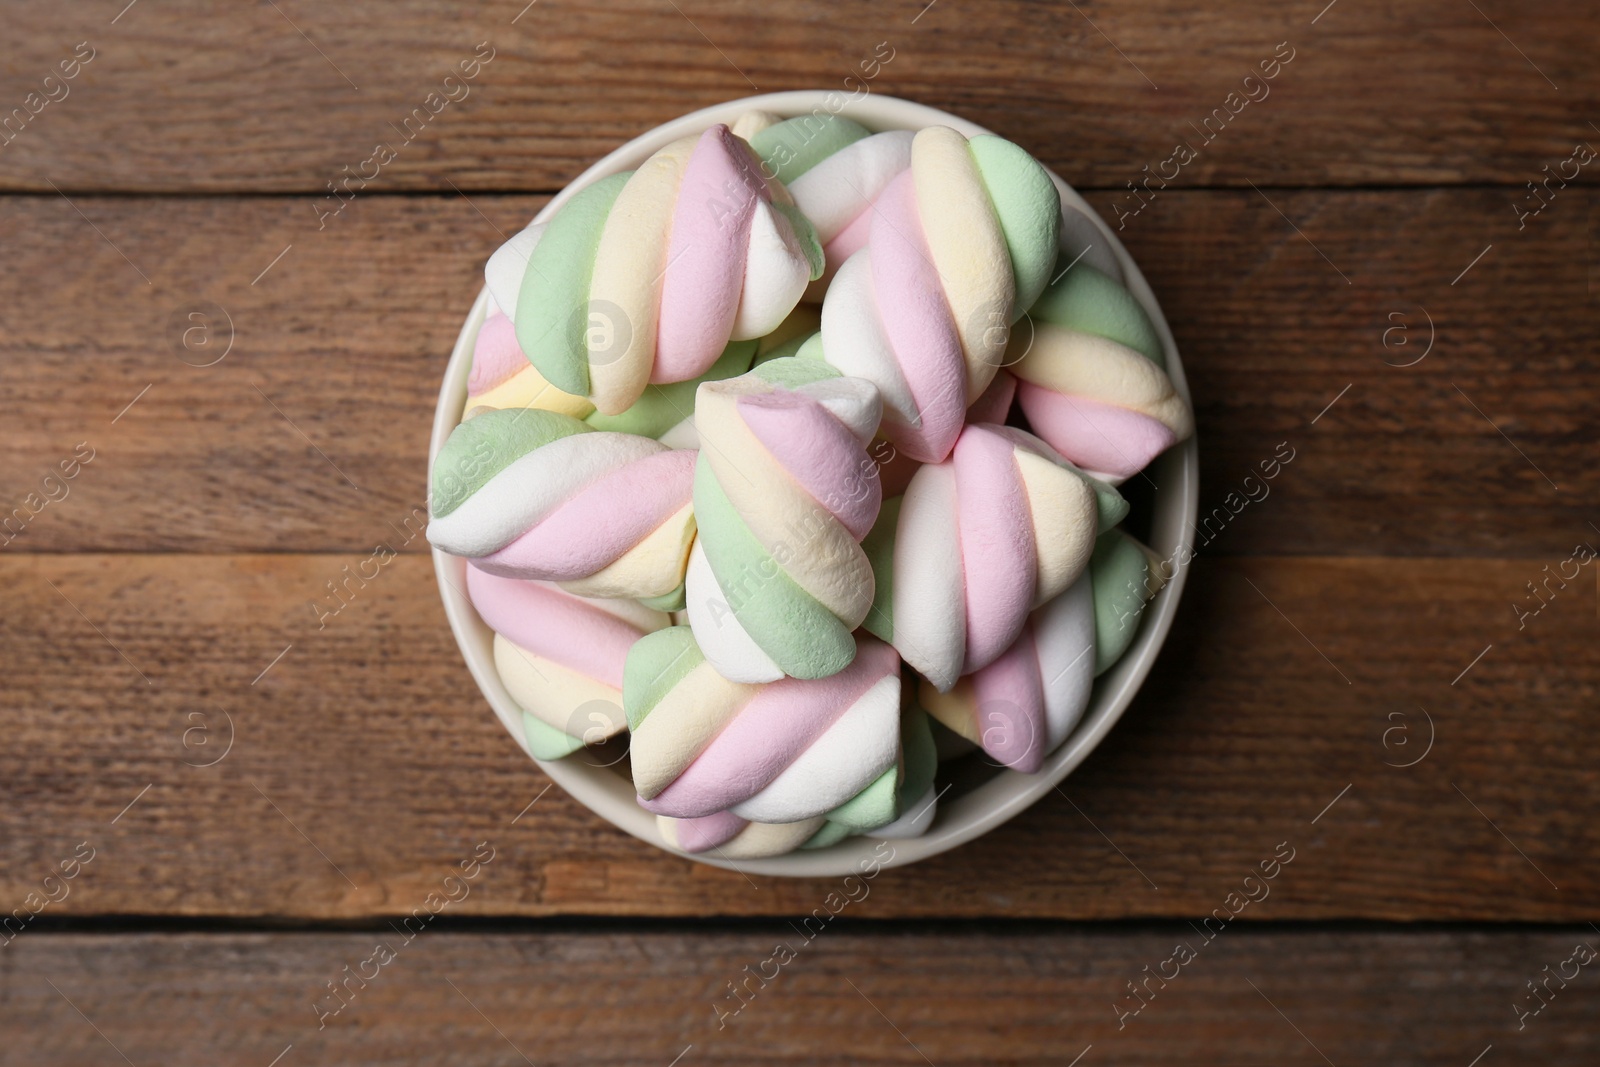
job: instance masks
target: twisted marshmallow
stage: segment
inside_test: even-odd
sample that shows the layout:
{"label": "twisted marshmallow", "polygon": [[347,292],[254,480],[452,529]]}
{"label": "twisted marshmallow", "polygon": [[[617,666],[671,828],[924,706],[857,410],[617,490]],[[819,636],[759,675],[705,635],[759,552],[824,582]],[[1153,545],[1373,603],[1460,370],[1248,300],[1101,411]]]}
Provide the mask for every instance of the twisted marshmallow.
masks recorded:
{"label": "twisted marshmallow", "polygon": [[705,374],[692,381],[649,386],[634,405],[620,415],[608,416],[595,412],[585,420],[598,429],[616,430],[653,437],[674,448],[699,449],[699,437],[693,418],[697,389],[702,382],[734,377],[746,373],[754,362],[763,362],[786,353],[792,339],[814,333],[819,326],[817,310],[799,305],[774,331],[756,341],[731,341],[720,360]]}
{"label": "twisted marshmallow", "polygon": [[636,171],[612,175],[582,189],[547,222],[526,229],[492,256],[485,273],[496,302],[514,320],[518,342],[533,364],[559,390],[589,399],[602,414],[618,415],[635,403],[647,384],[685,381],[701,376],[717,361],[730,340],[758,338],[775,328],[799,300],[810,280],[822,272],[822,255],[813,230],[780,183],[763,179],[748,146],[720,124],[700,135],[673,142],[655,153]]}
{"label": "twisted marshmallow", "polygon": [[695,420],[703,444],[694,472],[693,504],[699,532],[691,554],[687,577],[688,619],[705,655],[727,679],[762,683],[784,677],[821,678],[844,669],[855,655],[854,631],[873,604],[873,571],[859,543],[872,527],[882,500],[876,465],[865,449],[879,423],[879,394],[868,382],[841,376],[821,361],[792,357],[770,360],[741,378],[703,384],[698,391]]}
{"label": "twisted marshmallow", "polygon": [[1063,272],[1030,310],[1033,330],[1015,329],[1007,354],[1007,368],[1019,381],[1018,400],[1034,431],[1074,463],[1117,485],[1139,471],[1160,453],[1194,433],[1192,412],[1166,374],[1163,342],[1140,303],[1119,281],[1084,261]]}
{"label": "twisted marshmallow", "polygon": [[719,857],[731,860],[761,858],[784,854],[804,845],[826,827],[828,821],[822,816],[793,823],[755,823],[725,811],[698,819],[676,819],[666,816],[657,816],[658,832],[669,847],[692,854],[715,850]]}
{"label": "twisted marshmallow", "polygon": [[897,130],[874,134],[862,125],[837,114],[811,114],[783,120],[767,113],[751,112],[735,124],[734,130],[747,138],[765,166],[765,173],[775,174],[789,190],[797,206],[814,225],[825,254],[824,274],[807,289],[805,300],[820,303],[839,266],[868,242],[871,225],[870,208],[895,177],[911,166],[913,131]]}
{"label": "twisted marshmallow", "polygon": [[536,759],[559,759],[583,747],[612,737],[626,726],[622,691],[625,659],[631,646],[642,636],[670,624],[666,615],[625,600],[592,600],[578,597],[546,584],[499,577],[469,565],[465,590],[479,615],[494,632],[494,655],[497,671],[509,695],[523,711],[523,734],[526,747]]}
{"label": "twisted marshmallow", "polygon": [[648,385],[633,405],[620,414],[608,415],[595,411],[584,420],[597,429],[633,434],[657,439],[674,448],[698,449],[698,436],[694,428],[693,415],[696,391],[701,382],[734,377],[747,372],[759,349],[758,341],[733,341],[728,344],[722,356],[702,375],[689,381]]}
{"label": "twisted marshmallow", "polygon": [[[720,358],[701,376],[691,381],[648,386],[630,408],[618,415],[603,415],[585,398],[566,393],[551,386],[521,352],[510,319],[496,310],[489,314],[475,338],[473,359],[468,382],[467,419],[488,410],[528,407],[554,411],[587,421],[594,428],[655,438],[677,448],[698,448],[692,417],[695,390],[701,382],[743,375],[776,333],[760,340],[730,341]],[[799,325],[804,326],[808,319],[802,316]],[[781,334],[789,319],[777,329]]]}
{"label": "twisted marshmallow", "polygon": [[886,786],[887,775],[841,808],[829,813],[824,824],[799,847],[807,849],[824,848],[850,836],[867,833],[876,838],[905,839],[920,836],[928,830],[935,817],[938,797],[933,787],[938,764],[938,754],[927,713],[913,701],[903,701],[900,742],[901,756],[895,780],[892,810],[873,798],[874,790]]}
{"label": "twisted marshmallow", "polygon": [[993,135],[967,139],[946,127],[930,127],[914,135],[911,167],[892,180],[869,213],[869,244],[842,264],[823,304],[822,328],[825,359],[844,372],[871,380],[884,393],[884,436],[922,463],[943,461],[960,432],[968,405],[985,392],[1003,361],[1008,328],[1046,287],[1056,255],[1061,217],[1059,195],[1048,173],[1022,149]]}
{"label": "twisted marshmallow", "polygon": [[[629,759],[639,803],[648,811],[678,819],[698,819],[724,812],[749,822],[790,824],[823,816],[870,793],[860,806],[892,809],[899,747],[901,682],[898,656],[887,645],[865,638],[852,664],[826,679],[786,678],[760,686],[725,679],[703,655],[687,627],[672,627],[641,638],[630,650],[624,674],[624,705],[631,734]],[[890,771],[887,788],[876,785]]]}
{"label": "twisted marshmallow", "polygon": [[1008,427],[972,424],[963,431],[947,461],[918,468],[900,501],[888,503],[867,544],[877,581],[877,603],[866,624],[869,631],[892,643],[910,665],[944,692],[961,676],[993,663],[1019,636],[1030,611],[1066,590],[1087,566],[1097,535],[1122,519],[1129,507],[1115,490],[1086,476],[1033,435]]}
{"label": "twisted marshmallow", "polygon": [[679,607],[686,559],[695,528],[691,497],[694,454],[634,435],[594,430],[585,423],[559,413],[526,409],[488,411],[457,426],[434,462],[429,541],[444,552],[471,559],[478,568],[506,577],[552,581],[579,595],[646,599],[661,608]]}
{"label": "twisted marshmallow", "polygon": [[517,342],[514,326],[509,318],[493,308],[476,334],[467,388],[467,410],[469,418],[478,408],[495,409],[533,407],[550,410],[581,419],[593,413],[595,408],[586,398],[565,393],[551,385],[527,359]]}
{"label": "twisted marshmallow", "polygon": [[938,759],[928,714],[914,703],[903,703],[899,761],[849,801],[825,815],[794,823],[753,823],[728,811],[691,819],[657,816],[658,830],[670,846],[692,854],[714,849],[728,859],[776,855],[798,848],[818,850],[852,836],[869,832],[873,837],[902,839],[920,836],[931,826],[938,804],[933,785]]}
{"label": "twisted marshmallow", "polygon": [[947,727],[981,747],[1000,764],[1025,773],[1035,772],[1076,726],[1088,704],[1094,679],[1118,660],[1134,638],[1146,603],[1161,587],[1160,569],[1152,565],[1152,552],[1118,529],[1100,536],[1089,568],[1064,592],[1033,612],[1017,641],[990,664],[960,679],[947,694],[924,682],[918,695],[924,707]]}

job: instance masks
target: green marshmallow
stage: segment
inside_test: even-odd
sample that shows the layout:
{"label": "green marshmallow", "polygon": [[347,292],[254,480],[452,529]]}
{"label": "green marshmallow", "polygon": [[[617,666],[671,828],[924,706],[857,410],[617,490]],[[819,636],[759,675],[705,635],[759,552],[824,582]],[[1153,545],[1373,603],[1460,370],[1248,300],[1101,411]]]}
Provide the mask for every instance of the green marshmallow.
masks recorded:
{"label": "green marshmallow", "polygon": [[683,610],[686,604],[686,584],[681,582],[676,588],[668,592],[652,597],[642,597],[637,599],[640,604],[650,609],[662,612],[672,612]]}
{"label": "green marshmallow", "polygon": [[1131,505],[1120,493],[1117,488],[1104,481],[1079,470],[1078,472],[1096,493],[1098,525],[1096,534],[1103,534],[1123,521],[1131,510]]}
{"label": "green marshmallow", "polygon": [[1007,245],[1016,282],[1016,300],[1012,322],[1018,321],[1035,302],[1050,281],[1057,257],[1060,225],[1060,194],[1045,168],[1026,151],[1011,142],[990,134],[970,138],[968,148],[988,189]]}
{"label": "green marshmallow", "polygon": [[1086,263],[1079,262],[1057,278],[1031,308],[1030,314],[1036,319],[1116,341],[1139,352],[1165,370],[1165,356],[1160,337],[1142,305],[1125,287],[1109,276]]}
{"label": "green marshmallow", "polygon": [[601,232],[617,197],[633,172],[629,171],[607,177],[583,189],[551,219],[530,258],[519,289],[514,324],[517,341],[533,365],[555,387],[574,396],[588,396],[590,383],[587,346],[589,293]]}
{"label": "green marshmallow", "polygon": [[523,712],[523,727],[527,748],[534,758],[547,761],[562,759],[585,747],[585,742],[547,724],[528,712]]}
{"label": "green marshmallow", "polygon": [[789,221],[803,253],[807,258],[810,279],[814,281],[821,277],[825,269],[825,254],[820,237],[811,221],[793,204],[773,201],[772,207]]}
{"label": "green marshmallow", "polygon": [[887,643],[893,644],[893,556],[898,520],[903,500],[901,495],[884,501],[873,527],[862,541],[861,546],[870,563],[875,581],[874,603],[862,625],[867,631]]}
{"label": "green marshmallow", "polygon": [[827,815],[829,822],[845,826],[853,833],[860,833],[891,823],[897,816],[897,795],[901,769],[896,765],[890,767],[860,792]]}
{"label": "green marshmallow", "polygon": [[657,438],[693,415],[696,391],[702,382],[737,377],[748,370],[757,348],[757,340],[730,342],[715,364],[702,376],[693,380],[662,385],[649,385],[631,407],[617,415],[606,415],[596,411],[583,420],[597,430],[628,433],[651,438]]}
{"label": "green marshmallow", "polygon": [[813,341],[817,341],[820,350],[820,332],[812,335],[800,344],[797,355],[764,360],[750,372],[761,379],[784,389],[795,390],[807,385],[841,376],[840,372],[818,358],[809,358],[804,354]]}
{"label": "green marshmallow", "polygon": [[496,475],[522,456],[555,440],[577,433],[588,432],[590,428],[582,422],[564,414],[528,408],[491,410],[460,424],[454,429],[433,464],[431,501],[432,515],[437,518],[448,515]]}
{"label": "green marshmallow", "polygon": [[801,344],[795,354],[797,358],[826,363],[823,349],[822,335],[819,331],[808,336]]}
{"label": "green marshmallow", "polygon": [[[726,497],[702,453],[696,464],[693,499],[698,530],[707,558],[727,601],[715,610],[728,610],[785,674],[804,679],[826,678],[850,665],[857,649],[851,632],[834,614],[793,582],[778,560],[764,549]],[[805,551],[806,530],[793,530],[795,552]],[[774,364],[764,364],[757,373]]]}
{"label": "green marshmallow", "polygon": [[850,144],[869,136],[871,131],[860,124],[836,114],[818,114],[814,112],[777,123],[755,134],[748,142],[765,165],[764,172],[773,175],[786,184],[792,182],[817,164]]}
{"label": "green marshmallow", "polygon": [[[904,701],[901,723],[901,758],[897,767],[887,771],[855,797],[828,814],[826,823],[800,847],[807,850],[826,847],[855,834],[869,833],[911,812],[933,784],[938,762],[937,750],[927,713],[912,700]],[[881,793],[889,788],[890,781],[893,785],[893,794],[886,798]]]}
{"label": "green marshmallow", "polygon": [[[806,336],[798,336],[790,339],[774,347],[766,353],[758,356],[755,362],[756,367],[763,366],[767,363],[775,360],[797,358],[811,338]],[[821,335],[815,334],[810,337],[816,337]]]}
{"label": "green marshmallow", "polygon": [[705,660],[688,626],[673,626],[644,635],[631,646],[624,663],[623,704],[630,730],[637,730],[654,707],[693,670]]}
{"label": "green marshmallow", "polygon": [[1149,561],[1143,550],[1134,539],[1120,530],[1110,530],[1098,539],[1090,563],[1092,577],[1096,641],[1095,676],[1100,675],[1120,659],[1136,636],[1145,605],[1153,594],[1148,590]]}
{"label": "green marshmallow", "polygon": [[828,821],[823,824],[814,835],[798,847],[803,850],[813,850],[828,847],[850,837],[855,831],[845,824]]}
{"label": "green marshmallow", "polygon": [[921,800],[933,783],[938,764],[937,748],[931,729],[930,716],[912,699],[906,702],[902,716],[901,736],[903,771],[897,795],[897,818],[909,813]]}

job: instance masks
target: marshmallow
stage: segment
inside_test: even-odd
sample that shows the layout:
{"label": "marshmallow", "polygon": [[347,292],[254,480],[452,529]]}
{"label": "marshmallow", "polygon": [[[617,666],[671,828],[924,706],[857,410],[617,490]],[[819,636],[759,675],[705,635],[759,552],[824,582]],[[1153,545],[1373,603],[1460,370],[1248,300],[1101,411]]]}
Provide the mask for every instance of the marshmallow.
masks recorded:
{"label": "marshmallow", "polygon": [[1116,490],[1083,474],[1038,438],[1014,428],[973,423],[963,431],[947,461],[918,468],[901,499],[887,503],[865,546],[875,569],[876,604],[866,621],[867,630],[893,644],[909,664],[942,691],[948,691],[958,678],[993,662],[1018,638],[1029,612],[1069,588],[1088,563],[1097,535],[1123,519],[1129,507]]}
{"label": "marshmallow", "polygon": [[790,852],[814,837],[825,824],[825,819],[820,817],[789,824],[754,823],[725,812],[698,819],[681,820],[657,815],[658,830],[667,846],[692,854],[714,850],[719,858],[730,860],[762,858]]}
{"label": "marshmallow", "polygon": [[1003,362],[1011,326],[1044,290],[1057,254],[1061,216],[1059,194],[1045,169],[1015,144],[987,134],[969,140],[945,126],[919,130],[912,143],[911,165],[891,180],[872,206],[867,244],[841,265],[824,301],[822,323],[824,358],[845,373],[871,380],[884,394],[884,436],[919,462],[944,460],[961,429],[967,408],[986,391]]}
{"label": "marshmallow", "polygon": [[695,527],[691,496],[695,454],[634,435],[593,430],[585,423],[555,412],[527,408],[489,411],[457,426],[435,460],[428,537],[434,546],[499,576],[558,582],[569,591],[586,596],[639,598],[667,611],[681,606],[683,576]]}
{"label": "marshmallow", "polygon": [[1146,605],[1164,583],[1151,551],[1118,529],[1100,535],[1089,568],[1064,592],[1033,612],[1018,639],[996,660],[960,679],[947,693],[924,681],[918,697],[928,712],[953,731],[983,748],[998,764],[1027,773],[1035,772],[1076,726],[1090,700],[1093,680],[1120,659],[1135,635]]}
{"label": "marshmallow", "polygon": [[618,416],[591,415],[585,420],[597,428],[621,430],[653,437],[674,448],[699,449],[699,437],[693,418],[696,391],[701,382],[734,377],[747,372],[753,363],[762,363],[784,355],[792,355],[799,342],[819,329],[820,320],[817,309],[799,305],[773,331],[756,341],[731,341],[724,355],[705,375],[688,382],[648,386],[642,396],[629,410]]}
{"label": "marshmallow", "polygon": [[702,382],[738,376],[748,371],[763,341],[730,341],[722,355],[703,375],[688,381],[648,386],[630,408],[620,414],[608,415],[595,411],[584,420],[597,429],[633,434],[658,439],[676,448],[698,448],[698,437],[694,430],[693,413],[696,391]]}
{"label": "marshmallow", "polygon": [[482,619],[495,632],[494,655],[497,670],[510,696],[523,710],[524,743],[535,759],[557,759],[616,735],[626,726],[622,688],[627,652],[641,636],[669,625],[669,616],[626,600],[596,600],[575,596],[549,584],[499,577],[468,565],[465,592]]}
{"label": "marshmallow", "polygon": [[799,848],[810,850],[827,847],[849,837],[867,833],[876,838],[905,839],[919,836],[930,829],[938,808],[933,782],[939,761],[927,713],[915,703],[905,703],[901,712],[901,759],[844,804],[823,816],[792,823],[753,823],[726,810],[691,820],[657,816],[658,828],[668,845],[690,854],[711,851],[726,859],[755,858],[781,854]]}
{"label": "marshmallow", "polygon": [[1084,261],[1063,272],[1030,309],[1034,329],[1014,331],[1007,353],[1007,368],[1019,381],[1017,399],[1033,430],[1074,463],[1117,485],[1145,467],[1155,456],[1194,433],[1193,413],[1167,377],[1162,340],[1141,305],[1119,281]]}
{"label": "marshmallow", "polygon": [[628,730],[631,782],[668,848],[734,860],[828,847],[853,835],[895,839],[926,834],[938,814],[936,775],[942,744],[975,745],[1000,766],[1034,773],[1080,724],[1099,675],[1125,654],[1162,579],[1154,554],[1116,527],[1130,507],[1114,487],[1194,429],[1192,415],[1165,373],[1162,341],[1093,219],[1061,203],[1053,178],[1021,148],[990,134],[969,139],[946,127],[880,133],[821,109],[792,119],[759,110],[662,147],[637,169],[588,184],[553,215],[508,239],[484,268],[493,303],[474,343],[466,416],[434,460],[429,541],[467,561],[467,594],[494,634],[495,667],[522,714],[525,747],[539,759],[559,758]]}
{"label": "marshmallow", "polygon": [[649,385],[698,379],[723,355],[730,340],[756,339],[778,326],[823,267],[822,252],[814,231],[779,181],[762,177],[749,147],[722,124],[663,147],[636,170],[610,176],[582,189],[542,227],[517,234],[492,258],[484,273],[496,302],[513,319],[518,344],[546,381],[567,394],[588,399],[602,414],[619,415],[631,407]]}
{"label": "marshmallow", "polygon": [[746,372],[768,339],[729,342],[721,357],[700,377],[684,382],[648,386],[630,408],[618,415],[600,414],[588,399],[566,393],[552,386],[527,359],[518,344],[510,318],[492,309],[475,338],[473,359],[469,377],[466,419],[494,409],[530,407],[554,411],[584,420],[597,429],[634,434],[666,441],[673,447],[697,448],[692,419],[694,394],[700,382],[736,376]]}
{"label": "marshmallow", "polygon": [[529,363],[517,342],[513,324],[507,316],[495,309],[490,312],[476,335],[467,389],[469,416],[483,409],[517,408],[530,407],[550,410],[581,419],[593,413],[595,407],[585,398],[571,395],[555,388]]}
{"label": "marshmallow", "polygon": [[814,225],[825,254],[824,273],[807,288],[805,300],[819,304],[840,265],[867,243],[871,227],[870,208],[892,180],[911,165],[912,131],[898,130],[874,134],[859,124],[836,114],[814,114],[783,120],[752,111],[735,124],[735,133],[743,126],[754,130],[748,137],[768,172],[775,174],[786,184],[798,208]]}
{"label": "marshmallow", "polygon": [[853,662],[838,674],[815,680],[787,678],[760,686],[725,679],[704,656],[687,626],[664,629],[637,641],[628,654],[623,683],[624,707],[631,733],[630,764],[640,805],[650,812],[681,820],[699,819],[725,812],[747,822],[791,824],[824,816],[851,801],[896,767],[900,749],[901,687],[899,660],[890,647],[865,637]]}
{"label": "marshmallow", "polygon": [[900,839],[920,836],[930,827],[936,814],[937,800],[933,785],[938,759],[928,715],[915,702],[907,701],[902,708],[899,764],[843,806],[829,813],[823,826],[800,847],[810,849],[826,847],[850,836],[866,833],[874,837]]}
{"label": "marshmallow", "polygon": [[727,678],[741,682],[768,682],[784,677],[821,678],[846,668],[856,653],[852,631],[862,623],[873,603],[872,569],[858,542],[871,530],[882,499],[876,465],[865,449],[878,424],[881,409],[876,389],[869,382],[841,376],[821,361],[792,357],[770,360],[741,378],[703,384],[698,391],[695,418],[702,445],[695,465],[693,499],[699,533],[690,557],[686,589],[688,618],[706,658]]}

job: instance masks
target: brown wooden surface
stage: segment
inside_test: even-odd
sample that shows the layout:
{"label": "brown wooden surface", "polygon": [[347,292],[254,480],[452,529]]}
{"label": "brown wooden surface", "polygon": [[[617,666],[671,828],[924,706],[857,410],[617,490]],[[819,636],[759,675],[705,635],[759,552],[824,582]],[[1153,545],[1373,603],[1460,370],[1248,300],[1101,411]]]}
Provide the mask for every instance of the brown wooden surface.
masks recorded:
{"label": "brown wooden surface", "polygon": [[[0,760],[5,791],[1,899],[20,898],[81,838],[106,852],[60,913],[353,917],[401,914],[480,839],[505,844],[496,880],[461,906],[471,914],[761,915],[805,910],[825,883],[745,876],[684,863],[609,827],[556,788],[513,824],[547,784],[483,705],[444,623],[427,558],[401,557],[320,631],[310,602],[353,556],[18,556],[0,563],[5,644],[15,656],[8,688],[22,715]],[[1183,611],[1152,678],[1110,738],[1056,795],[975,844],[882,878],[869,909],[874,917],[1011,915],[1079,919],[1206,914],[1282,840],[1301,852],[1259,917],[1585,921],[1600,896],[1600,861],[1588,842],[1597,816],[1594,761],[1599,596],[1590,577],[1518,630],[1509,603],[1540,561],[1201,557]],[[148,784],[151,789],[113,825],[110,821]]]}
{"label": "brown wooden surface", "polygon": [[[492,246],[528,221],[542,197],[450,196],[360,198],[321,233],[305,198],[82,198],[78,204],[114,247],[58,196],[0,199],[0,231],[12,234],[0,275],[13,298],[0,306],[0,418],[9,429],[2,501],[13,507],[44,471],[86,439],[101,453],[56,515],[47,510],[11,551],[370,551],[374,539],[425,501],[426,446],[441,373]],[[1600,251],[1586,231],[1597,197],[1573,188],[1518,234],[1507,190],[1344,191],[1166,192],[1123,231],[1172,322],[1195,397],[1202,448],[1202,513],[1213,510],[1284,441],[1297,453],[1263,502],[1249,506],[1207,550],[1214,553],[1565,558],[1600,516],[1593,399],[1600,393],[1600,320],[1591,312],[1591,271],[1600,294]],[[213,348],[181,346],[189,311],[210,316]],[[1273,208],[1281,207],[1353,283],[1349,286]],[[1489,243],[1495,246],[1454,288],[1449,283]],[[231,328],[233,347],[216,366],[193,367],[223,350]]]}
{"label": "brown wooden surface", "polygon": [[[122,1062],[182,1065],[224,1062],[302,1064],[667,1064],[671,1063],[900,1064],[1081,1064],[1374,1063],[1462,1067],[1489,1049],[1482,1063],[1586,1066],[1594,1060],[1581,1035],[1593,1022],[1594,975],[1585,970],[1519,1026],[1515,1006],[1535,1003],[1523,984],[1570,959],[1577,945],[1600,943],[1589,928],[1530,933],[1224,930],[1208,944],[1184,923],[1096,931],[923,929],[865,932],[838,919],[811,927],[812,941],[776,920],[728,931],[489,934],[423,932],[408,944],[387,927],[351,934],[57,935],[19,937],[5,955],[9,1010],[38,1024],[6,1043],[9,1062],[87,1065]],[[1153,998],[1119,1030],[1115,1003],[1135,1004],[1125,984],[1161,967],[1181,941],[1197,952],[1164,989],[1151,979]],[[365,986],[350,978],[344,1009],[324,1019],[315,1006],[337,1007],[326,986],[371,957],[381,941],[396,954]],[[719,1014],[738,1008],[727,983],[747,980],[746,1005],[718,1026]],[[781,968],[770,962],[780,941],[794,953]],[[754,972],[777,975],[761,989]]]}
{"label": "brown wooden surface", "polygon": [[[1600,546],[1595,412],[1600,404],[1600,211],[1590,167],[1522,228],[1514,205],[1580,141],[1600,145],[1599,8],[1579,0],[1191,4],[1170,0],[805,2],[269,3],[1,4],[0,119],[86,40],[95,58],[0,151],[0,518],[81,445],[95,457],[1,554],[0,914],[28,914],[76,847],[96,849],[65,895],[0,948],[0,1063],[749,1063],[1593,1063],[1600,1044],[1591,966],[1520,1031],[1514,1005],[1581,938],[1600,945],[1598,563],[1521,626],[1514,608],[1582,542]],[[981,841],[909,869],[890,871],[735,1022],[718,1032],[710,1003],[838,885],[742,876],[679,861],[612,829],[544,780],[488,713],[449,635],[417,528],[430,417],[442,368],[490,250],[594,159],[659,121],[757,90],[838,88],[889,48],[870,90],[958,111],[1037,152],[1117,226],[1172,321],[1197,406],[1205,515],[1285,441],[1296,459],[1203,547],[1158,669],[1110,737],[1056,794]],[[481,843],[496,851],[471,893],[319,1035],[314,1000]],[[1111,1002],[1283,843],[1295,860],[1181,979],[1121,1032]],[[321,198],[485,40],[496,58],[337,216],[318,229]],[[1138,214],[1126,184],[1154,168],[1283,41],[1294,60]],[[322,630],[310,602],[381,540],[403,554]]]}
{"label": "brown wooden surface", "polygon": [[527,0],[451,4],[414,0],[323,7],[300,0],[232,5],[145,0],[112,25],[104,5],[19,5],[6,64],[7,96],[18,101],[80,41],[89,40],[98,56],[0,159],[4,184],[28,190],[253,191],[316,192],[358,164],[482,41],[496,51],[463,100],[447,105],[377,179],[383,188],[449,190],[445,178],[464,189],[554,191],[622,140],[690,110],[757,93],[809,87],[855,92],[864,65],[885,42],[894,56],[865,87],[959,112],[1017,140],[1078,185],[1118,188],[1161,160],[1285,41],[1295,56],[1186,171],[1183,184],[1280,185],[1501,182],[1519,186],[1589,133],[1600,79],[1585,47],[1600,31],[1600,14],[1585,0],[1516,5],[1497,0],[1386,5],[1342,2],[1318,18],[1327,0],[1265,6],[1241,0],[1080,3],[866,0],[827,4],[540,0],[515,21]]}

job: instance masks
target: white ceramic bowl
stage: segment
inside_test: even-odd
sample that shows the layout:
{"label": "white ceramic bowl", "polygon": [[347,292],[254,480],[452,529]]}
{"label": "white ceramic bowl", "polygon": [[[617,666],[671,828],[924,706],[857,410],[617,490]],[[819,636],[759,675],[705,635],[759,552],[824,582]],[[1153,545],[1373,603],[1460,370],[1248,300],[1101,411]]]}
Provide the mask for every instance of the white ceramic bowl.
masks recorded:
{"label": "white ceramic bowl", "polygon": [[[1097,746],[1125,710],[1152,667],[1173,622],[1188,569],[1181,566],[1148,606],[1138,635],[1124,656],[1096,682],[1091,702],[1073,733],[1033,775],[1001,769],[973,789],[943,796],[933,826],[922,837],[896,840],[890,867],[914,862],[968,842],[1015,816],[1052,790]],[[962,118],[912,102],[873,94],[849,101],[843,93],[812,90],[760,95],[709,107],[653,129],[600,159],[548,203],[536,218],[547,219],[582,188],[608,175],[635,168],[665,144],[720,122],[731,124],[744,112],[760,108],[786,117],[831,109],[876,131],[946,125],[968,136],[991,132]],[[479,618],[464,593],[465,562],[434,549],[433,556],[448,619],[471,672],[492,708],[519,745],[523,744],[522,713],[504,687],[493,664],[492,632]],[[1147,543],[1164,559],[1187,558],[1198,501],[1197,443],[1193,437],[1159,457],[1146,472],[1158,487]],[[574,756],[558,762],[537,761],[546,774],[599,816],[640,839],[665,850],[653,816],[638,806],[632,786],[617,771]],[[827,848],[735,863],[714,856],[679,854],[702,863],[768,875],[816,877],[855,874],[859,862],[873,854],[877,841],[869,836],[852,838]],[[1170,329],[1145,279],[1114,234],[1074,190],[1052,173],[1064,205],[1076,208],[1091,219],[1120,264],[1128,287],[1154,321],[1165,348],[1168,374],[1186,403],[1191,397]],[[429,454],[430,466],[463,413],[473,345],[489,299],[486,288],[471,308],[447,367],[437,405]]]}

